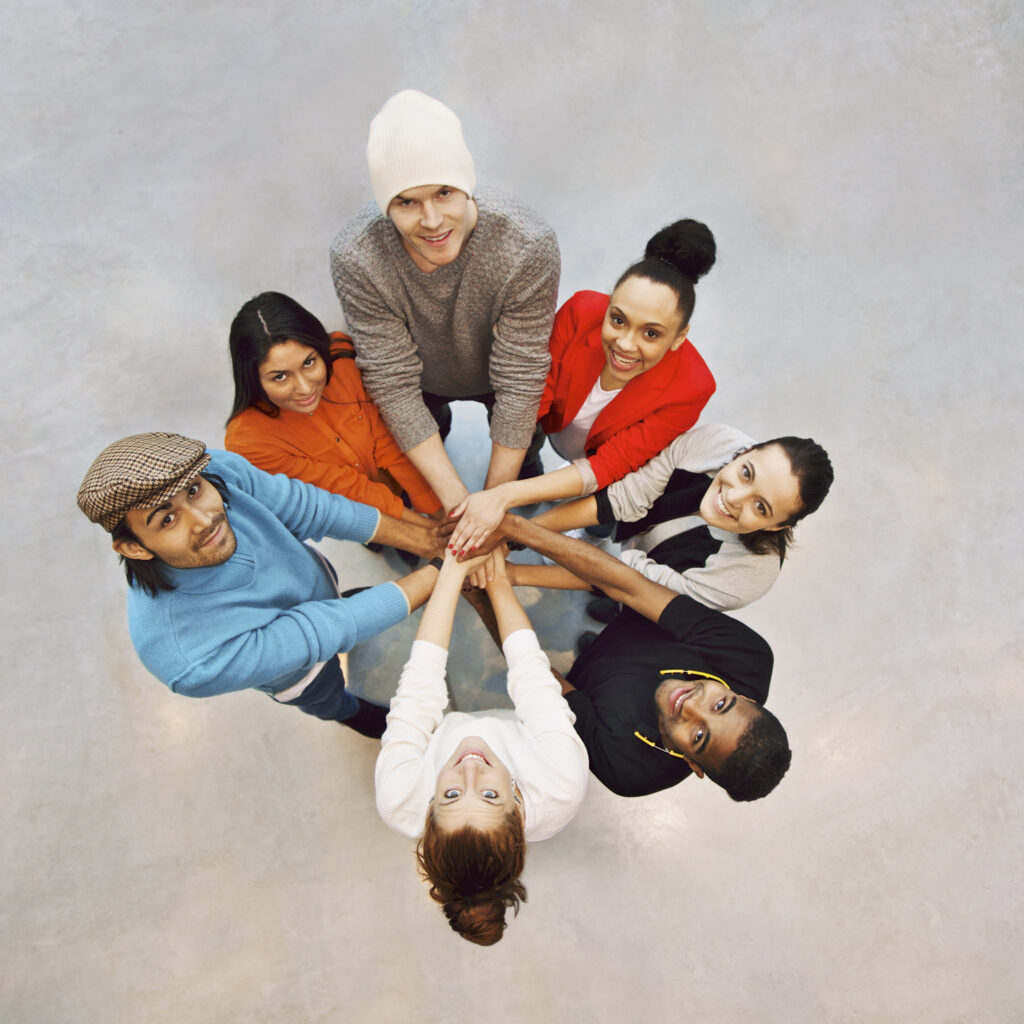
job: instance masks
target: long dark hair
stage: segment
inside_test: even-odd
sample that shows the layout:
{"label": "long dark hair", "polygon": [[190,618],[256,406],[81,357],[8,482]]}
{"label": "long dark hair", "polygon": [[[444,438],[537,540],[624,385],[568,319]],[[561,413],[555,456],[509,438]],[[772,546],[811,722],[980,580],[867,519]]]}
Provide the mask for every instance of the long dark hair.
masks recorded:
{"label": "long dark hair", "polygon": [[789,460],[792,472],[797,478],[801,504],[800,509],[783,524],[784,529],[758,531],[739,535],[741,542],[755,554],[777,553],[781,564],[784,560],[787,548],[793,541],[792,528],[798,521],[817,510],[825,499],[834,480],[834,471],[827,453],[821,446],[811,439],[791,436],[785,436],[754,444],[749,450],[756,450],[779,444]]}
{"label": "long dark hair", "polygon": [[[151,597],[155,597],[160,591],[169,591],[175,589],[174,584],[170,582],[167,564],[157,557],[150,559],[135,559],[118,554],[124,569],[129,586],[137,585]],[[111,540],[129,542],[139,544],[144,547],[129,526],[126,518],[122,518],[111,531]],[[230,505],[228,488],[222,477],[213,473],[199,474],[214,487],[220,495],[226,510]]]}
{"label": "long dark hair", "polygon": [[716,259],[716,245],[713,234],[705,224],[691,219],[681,219],[659,230],[647,243],[643,259],[630,266],[616,282],[616,288],[629,277],[642,277],[667,286],[675,292],[684,327],[689,323],[695,304],[695,283],[712,268]]}
{"label": "long dark hair", "polygon": [[526,889],[518,879],[524,867],[526,843],[523,822],[517,811],[511,811],[495,829],[483,831],[469,825],[446,832],[437,825],[432,810],[427,815],[424,834],[417,846],[416,855],[421,874],[430,884],[429,896],[442,906],[451,928],[469,941],[482,945],[492,945],[500,940],[506,926],[505,915],[509,907],[517,914],[521,901],[526,902]]}
{"label": "long dark hair", "polygon": [[233,319],[230,330],[229,345],[235,389],[234,401],[228,422],[247,408],[254,406],[267,415],[275,418],[281,411],[267,397],[259,378],[258,368],[274,345],[290,341],[295,341],[313,348],[326,364],[326,383],[330,382],[333,363],[328,332],[317,318],[292,298],[278,292],[264,292],[246,302]]}

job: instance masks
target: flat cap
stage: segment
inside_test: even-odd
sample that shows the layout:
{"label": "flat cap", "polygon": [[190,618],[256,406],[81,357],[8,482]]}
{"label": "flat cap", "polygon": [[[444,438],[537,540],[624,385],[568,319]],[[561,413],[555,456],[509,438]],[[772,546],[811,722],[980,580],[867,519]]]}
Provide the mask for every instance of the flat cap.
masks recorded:
{"label": "flat cap", "polygon": [[110,533],[128,511],[158,505],[190,485],[211,460],[203,442],[176,434],[155,432],[129,436],[109,445],[95,460],[85,475],[77,495],[78,505],[84,514]]}

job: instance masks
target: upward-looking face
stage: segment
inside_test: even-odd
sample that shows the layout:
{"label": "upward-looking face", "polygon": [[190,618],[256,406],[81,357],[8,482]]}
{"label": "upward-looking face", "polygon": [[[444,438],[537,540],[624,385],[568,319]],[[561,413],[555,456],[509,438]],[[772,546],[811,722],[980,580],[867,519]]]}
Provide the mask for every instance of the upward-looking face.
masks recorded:
{"label": "upward-looking face", "polygon": [[620,389],[637,376],[657,365],[668,352],[677,349],[685,342],[688,325],[683,323],[683,318],[678,308],[678,298],[671,288],[643,277],[631,276],[622,281],[611,295],[602,330],[602,339],[607,363],[601,372],[601,385],[606,390]]}
{"label": "upward-looking face", "polygon": [[320,403],[327,377],[326,363],[316,350],[305,344],[291,340],[272,346],[258,368],[259,381],[268,399],[276,406],[284,410],[312,414]]}
{"label": "upward-looking face", "polygon": [[169,566],[186,569],[220,565],[233,555],[236,547],[236,540],[220,495],[210,482],[199,476],[191,485],[157,506],[128,512],[125,517],[138,542],[115,540],[112,547],[127,558],[147,561],[157,557]]}
{"label": "upward-looking face", "polygon": [[779,444],[773,444],[764,448],[748,450],[722,468],[716,475],[701,502],[700,513],[708,524],[733,533],[743,534],[763,530],[776,531],[802,508],[798,478],[794,474],[787,454]]}
{"label": "upward-looking face", "polygon": [[477,223],[477,205],[463,191],[442,185],[427,185],[405,190],[390,201],[387,213],[401,236],[404,247],[417,267],[425,273],[431,273],[439,267],[454,262]]}
{"label": "upward-looking face", "polygon": [[683,755],[698,774],[703,775],[703,768],[717,769],[733,751],[757,711],[757,703],[732,691],[717,680],[688,677],[669,677],[660,683],[654,695],[660,733],[666,747]]}
{"label": "upward-looking face", "polygon": [[518,805],[515,799],[513,779],[508,769],[481,737],[467,737],[457,747],[438,774],[432,807],[436,824],[447,832],[468,825],[483,831],[495,828]]}

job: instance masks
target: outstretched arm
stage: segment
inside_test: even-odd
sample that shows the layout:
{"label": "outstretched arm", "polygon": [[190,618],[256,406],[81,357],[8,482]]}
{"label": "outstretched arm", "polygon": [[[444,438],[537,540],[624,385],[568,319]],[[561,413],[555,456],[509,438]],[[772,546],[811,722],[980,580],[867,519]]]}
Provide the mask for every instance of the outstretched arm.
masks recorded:
{"label": "outstretched arm", "polygon": [[649,580],[614,557],[582,541],[578,541],[547,529],[530,520],[506,513],[499,531],[504,537],[522,544],[552,559],[589,584],[600,588],[612,599],[625,604],[652,621],[657,622],[663,610],[677,594],[668,588]]}
{"label": "outstretched arm", "polygon": [[444,553],[444,541],[439,538],[436,522],[416,515],[416,521],[409,521],[382,514],[371,538],[374,542],[412,552],[428,559]]}

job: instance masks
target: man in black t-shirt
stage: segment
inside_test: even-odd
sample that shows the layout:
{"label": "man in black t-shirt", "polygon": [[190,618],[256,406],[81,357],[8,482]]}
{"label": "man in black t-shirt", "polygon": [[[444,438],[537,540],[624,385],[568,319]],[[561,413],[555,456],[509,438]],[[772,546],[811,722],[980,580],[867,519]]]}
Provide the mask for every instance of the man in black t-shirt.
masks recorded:
{"label": "man in black t-shirt", "polygon": [[[771,649],[757,633],[739,621],[657,584],[600,550],[516,516],[507,515],[496,534],[541,553],[627,606],[579,657],[563,682],[563,692],[576,717],[576,727],[588,750],[591,770],[611,791],[624,796],[641,796],[671,787],[692,773],[713,779],[736,800],[755,800],[770,793],[788,769],[791,757],[786,734],[778,720],[762,706],[768,694],[773,659]],[[512,574],[515,584],[532,585],[531,574],[547,567],[516,566]]]}

